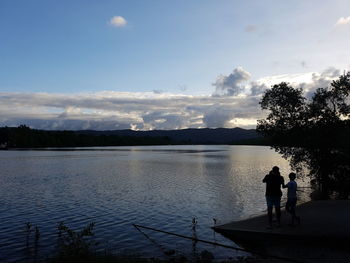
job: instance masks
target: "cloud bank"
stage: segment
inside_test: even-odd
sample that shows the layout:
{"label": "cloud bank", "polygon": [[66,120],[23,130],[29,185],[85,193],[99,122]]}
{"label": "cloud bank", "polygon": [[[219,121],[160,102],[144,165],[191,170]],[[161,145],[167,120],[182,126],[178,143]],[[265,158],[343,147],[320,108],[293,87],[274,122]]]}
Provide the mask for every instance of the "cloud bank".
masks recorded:
{"label": "cloud bank", "polygon": [[302,87],[306,96],[311,97],[316,88],[328,86],[332,80],[336,79],[341,73],[339,69],[329,68],[320,73],[314,72],[300,74],[272,76],[259,79],[255,81],[249,81],[251,74],[242,68],[236,68],[230,75],[220,75],[214,84],[215,90],[212,94],[198,96],[166,93],[162,92],[117,92],[109,91],[90,93],[69,94],[0,92],[0,126],[16,126],[24,124],[36,129],[61,130],[65,129],[74,130],[88,129],[101,130],[128,129],[140,130],[168,129],[234,127],[255,128],[257,119],[263,118],[266,114],[260,110],[259,102],[264,91],[272,85],[285,81],[296,87]]}

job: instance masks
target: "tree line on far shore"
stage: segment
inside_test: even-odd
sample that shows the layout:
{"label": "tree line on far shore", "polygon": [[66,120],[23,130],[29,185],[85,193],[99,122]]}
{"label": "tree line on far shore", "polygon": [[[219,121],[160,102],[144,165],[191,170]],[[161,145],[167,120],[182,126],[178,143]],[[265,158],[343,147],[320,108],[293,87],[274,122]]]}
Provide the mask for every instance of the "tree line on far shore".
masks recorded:
{"label": "tree line on far shore", "polygon": [[82,134],[72,131],[52,131],[32,129],[24,125],[20,125],[19,127],[4,127],[0,128],[0,144],[7,148],[34,148],[57,147],[70,147],[117,146],[151,145],[165,145],[173,143],[168,137],[134,137],[130,136],[102,135],[96,136],[94,135]]}
{"label": "tree line on far shore", "polygon": [[[177,136],[173,134],[170,136],[164,136],[160,135],[156,136],[148,136],[141,132],[133,135],[119,135],[108,132],[105,133],[80,131],[71,131],[67,130],[59,131],[54,131],[33,129],[25,125],[21,125],[17,127],[0,127],[0,144],[4,150],[4,148],[27,148],[68,147],[85,147],[108,146],[135,146],[158,145],[182,145],[205,144],[223,144],[246,145],[269,145],[269,140],[263,137],[244,136],[249,138],[236,138],[235,133],[232,131],[232,140],[226,142],[218,141],[210,136],[210,131],[205,131],[209,133],[207,137],[199,134],[197,140],[193,140],[191,136]],[[231,131],[226,129],[226,133]],[[215,136],[217,137],[217,131]],[[201,129],[198,130],[200,133]]]}

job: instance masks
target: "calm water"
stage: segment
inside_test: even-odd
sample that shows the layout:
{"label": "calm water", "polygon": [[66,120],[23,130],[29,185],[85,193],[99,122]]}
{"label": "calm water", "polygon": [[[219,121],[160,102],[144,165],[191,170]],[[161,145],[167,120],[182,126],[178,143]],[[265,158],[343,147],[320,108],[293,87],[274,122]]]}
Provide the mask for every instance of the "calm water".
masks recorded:
{"label": "calm water", "polygon": [[268,147],[244,146],[153,146],[151,147],[111,147],[68,150],[20,151],[0,151],[0,262],[26,261],[34,251],[26,249],[25,223],[29,222],[40,228],[39,255],[44,256],[52,249],[56,241],[56,227],[58,222],[62,221],[71,228],[78,230],[90,222],[95,222],[96,239],[100,242],[100,249],[105,248],[113,252],[137,252],[146,256],[163,256],[161,248],[174,249],[179,253],[190,256],[205,249],[212,252],[219,259],[241,255],[234,251],[198,243],[195,247],[188,241],[158,233],[145,231],[157,244],[153,243],[133,227],[132,223],[143,225],[191,236],[191,221],[194,216],[198,221],[197,234],[198,238],[234,245],[234,243],[213,232],[210,228],[213,224],[212,218],[217,218],[220,224],[262,213],[265,209],[264,186],[261,182],[262,178],[274,165],[278,165],[285,178],[290,170],[289,163]]}

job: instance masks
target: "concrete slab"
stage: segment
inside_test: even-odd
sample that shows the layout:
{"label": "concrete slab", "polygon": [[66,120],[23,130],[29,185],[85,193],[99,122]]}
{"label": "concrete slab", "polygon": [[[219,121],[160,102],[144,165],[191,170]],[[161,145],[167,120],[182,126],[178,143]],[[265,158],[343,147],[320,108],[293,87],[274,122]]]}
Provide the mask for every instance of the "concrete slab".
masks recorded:
{"label": "concrete slab", "polygon": [[251,241],[258,242],[275,241],[279,242],[283,240],[286,241],[305,241],[333,243],[333,242],[340,243],[346,242],[348,245],[350,240],[350,200],[329,200],[325,201],[313,201],[297,206],[297,215],[301,217],[301,224],[294,227],[288,226],[291,220],[290,215],[282,210],[282,226],[279,228],[267,229],[267,215],[263,215],[214,227],[214,230],[236,241],[250,242]]}

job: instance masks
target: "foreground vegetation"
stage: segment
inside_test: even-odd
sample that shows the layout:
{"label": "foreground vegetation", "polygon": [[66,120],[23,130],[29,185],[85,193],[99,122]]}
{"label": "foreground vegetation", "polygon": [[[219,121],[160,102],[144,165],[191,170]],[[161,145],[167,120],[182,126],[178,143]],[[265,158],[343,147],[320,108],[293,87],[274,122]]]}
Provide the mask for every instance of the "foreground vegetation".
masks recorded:
{"label": "foreground vegetation", "polygon": [[[170,251],[173,253],[166,253],[166,257],[162,258],[158,258],[154,257],[148,258],[138,254],[126,254],[120,253],[118,254],[109,252],[101,253],[96,253],[96,248],[99,244],[95,241],[94,222],[90,223],[81,230],[80,231],[76,231],[68,227],[62,222],[59,223],[57,227],[57,244],[50,256],[44,255],[40,255],[39,246],[41,236],[39,226],[34,227],[29,221],[25,226],[25,230],[26,236],[25,240],[27,259],[31,262],[62,263],[127,263],[147,263],[151,262],[160,263],[167,263],[171,262],[175,263],[188,262],[206,263],[215,262],[215,258],[213,254],[206,250],[204,250],[198,253],[195,258],[190,259],[183,255],[175,253],[175,251]],[[245,257],[229,258],[226,260],[219,262],[236,263],[256,263],[279,262],[274,259],[268,258],[260,258],[251,256],[249,257]]]}

